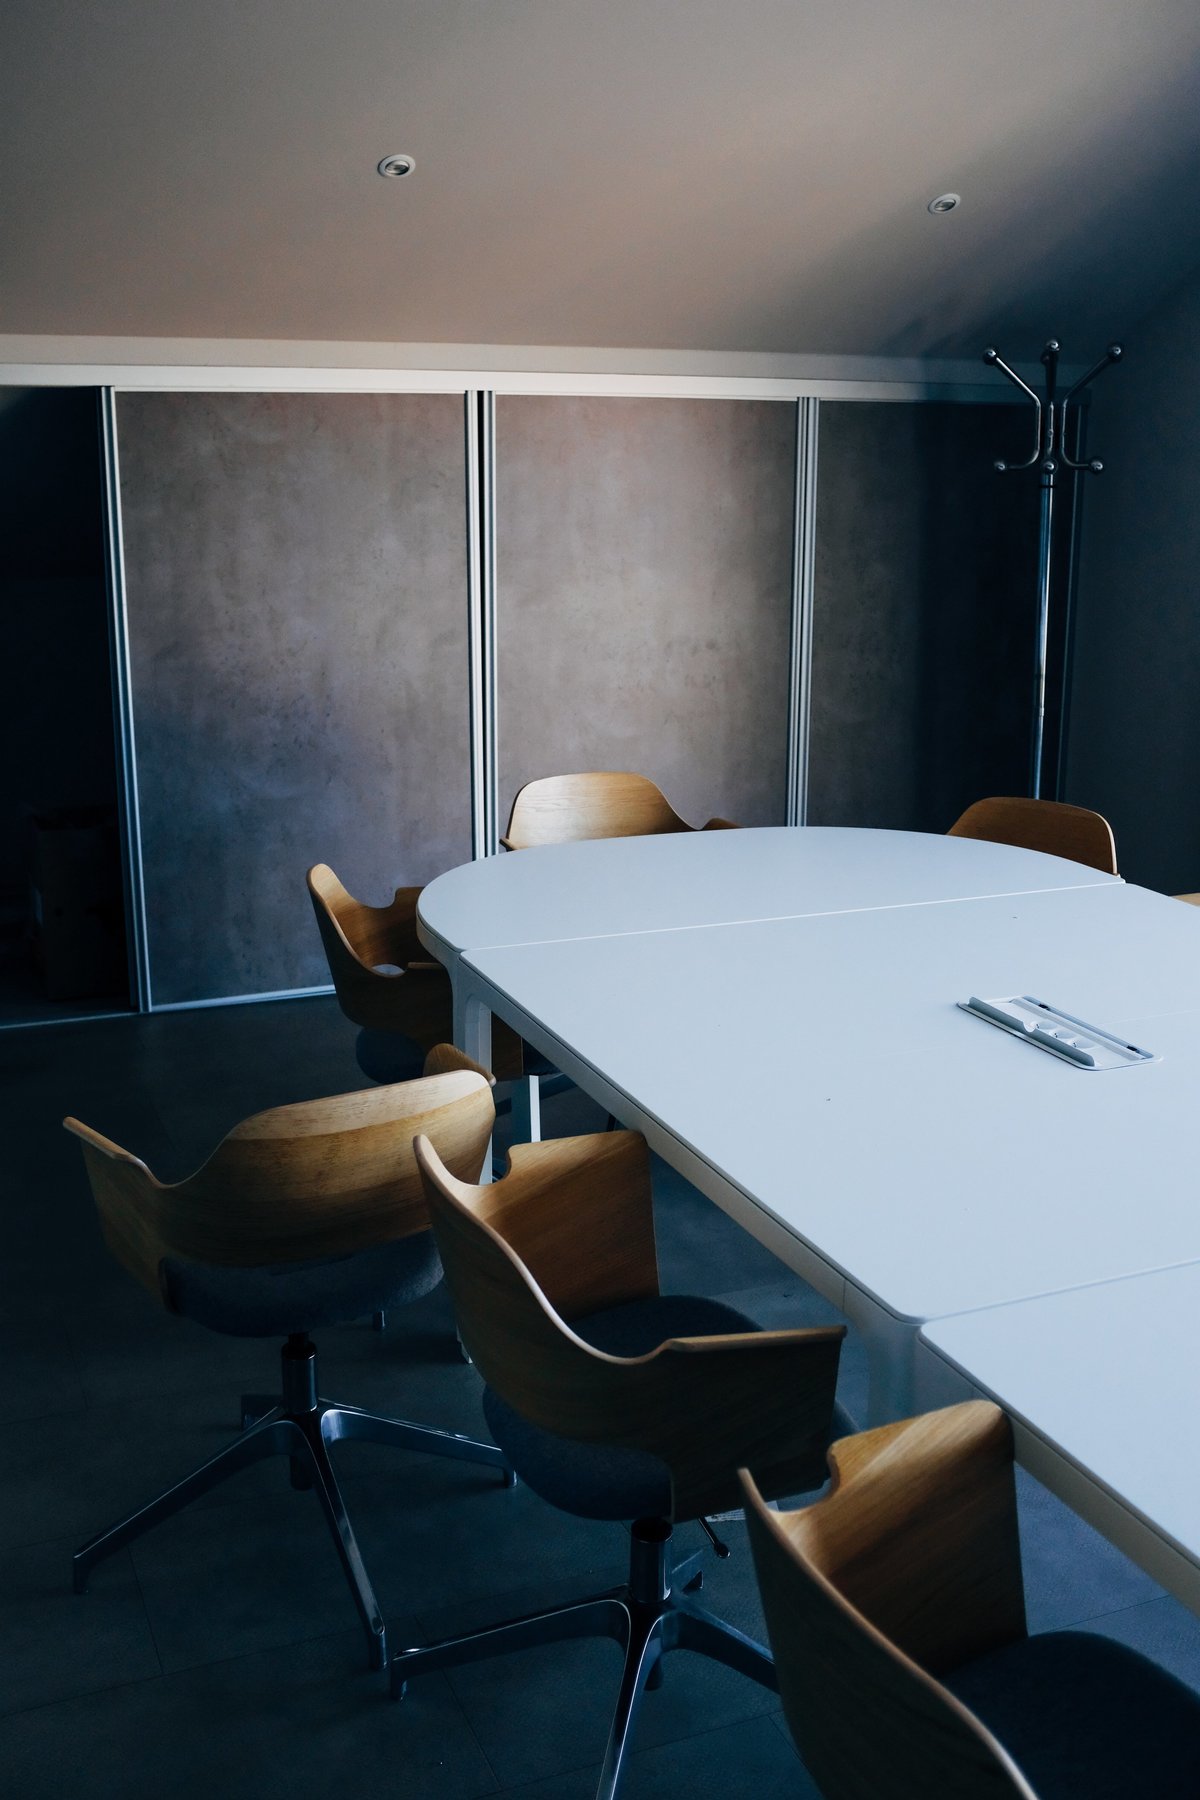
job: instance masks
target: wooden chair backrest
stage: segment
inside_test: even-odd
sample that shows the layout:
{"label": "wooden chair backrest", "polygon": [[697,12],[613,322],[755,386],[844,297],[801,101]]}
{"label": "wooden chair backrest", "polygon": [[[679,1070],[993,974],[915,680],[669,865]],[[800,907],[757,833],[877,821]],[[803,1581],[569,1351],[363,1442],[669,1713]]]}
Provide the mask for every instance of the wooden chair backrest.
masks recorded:
{"label": "wooden chair backrest", "polygon": [[1113,875],[1118,874],[1114,836],[1107,820],[1095,811],[1063,803],[1029,798],[1000,796],[981,799],[968,807],[946,834],[1004,843],[1066,858]]}
{"label": "wooden chair backrest", "polygon": [[[307,872],[307,884],[338,1000],[345,1015],[360,1026],[406,1032],[427,1047],[450,1036],[450,988],[445,972],[429,958],[416,933],[416,910],[420,888],[398,888],[390,904],[375,908],[353,899],[327,864],[317,864]],[[433,1002],[438,1018],[428,1023],[440,1025],[427,1044],[423,1034],[415,1028],[414,1002]],[[407,977],[410,966],[416,964],[415,975],[433,978],[432,983]],[[378,965],[390,965],[390,973]]]}
{"label": "wooden chair backrest", "polygon": [[[452,991],[444,966],[430,959],[415,929],[420,887],[397,889],[390,905],[376,909],[354,899],[327,865],[319,864],[308,870],[307,883],[341,1011],[359,1027],[403,1033],[429,1052],[453,1036]],[[524,1054],[521,1039],[502,1020],[493,1021],[492,1072],[503,1081],[523,1073]],[[379,968],[379,964],[393,965],[392,972]]]}
{"label": "wooden chair backrest", "polygon": [[741,1472],[748,1528],[786,1715],[802,1759],[829,1800],[1038,1800],[1010,1757],[977,1719],[938,1682],[938,1673],[1026,1635],[1009,1425],[1002,1412],[988,1403],[973,1402],[838,1441],[829,1454],[835,1481],[827,1497],[800,1512],[773,1513],[749,1473]]}
{"label": "wooden chair backrest", "polygon": [[571,1329],[570,1319],[658,1293],[648,1151],[640,1133],[613,1132],[513,1147],[506,1178],[487,1187],[470,1186],[450,1172],[427,1139],[416,1144],[429,1210],[464,1341],[484,1378],[510,1405],[535,1424],[569,1438],[648,1451],[668,1464],[673,1480],[675,1518],[690,1518],[736,1503],[740,1444],[752,1445],[774,1493],[795,1491],[822,1477],[843,1328],[671,1340],[640,1358],[620,1358],[595,1350]]}
{"label": "wooden chair backrest", "polygon": [[117,1259],[150,1290],[160,1294],[159,1265],[168,1256],[214,1265],[246,1267],[344,1255],[428,1229],[429,1221],[413,1150],[414,1136],[423,1132],[437,1144],[448,1165],[462,1175],[477,1177],[489,1146],[495,1111],[487,1078],[470,1066],[411,1081],[277,1108],[254,1115],[233,1128],[195,1174],[176,1184],[161,1184],[141,1160],[72,1117],[63,1124],[80,1139],[105,1238]]}
{"label": "wooden chair backrest", "polygon": [[692,829],[674,810],[653,780],[635,773],[593,772],[546,777],[526,784],[515,796],[502,845],[511,850],[582,840],[685,832]]}

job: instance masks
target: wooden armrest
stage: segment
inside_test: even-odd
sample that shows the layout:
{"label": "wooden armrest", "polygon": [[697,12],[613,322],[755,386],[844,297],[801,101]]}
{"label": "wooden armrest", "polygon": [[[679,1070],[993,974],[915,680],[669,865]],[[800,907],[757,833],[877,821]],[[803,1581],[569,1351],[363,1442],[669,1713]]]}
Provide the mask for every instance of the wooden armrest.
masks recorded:
{"label": "wooden armrest", "polygon": [[701,829],[705,831],[732,829],[741,829],[737,823],[721,817],[714,817],[709,819]]}
{"label": "wooden armrest", "polygon": [[749,1467],[768,1499],[821,1485],[826,1473],[825,1447],[830,1432],[839,1359],[845,1326],[672,1340],[628,1370],[620,1405],[624,1419],[614,1419],[614,1440],[661,1457],[672,1470],[676,1517],[685,1518],[741,1505],[738,1467]]}
{"label": "wooden armrest", "polygon": [[131,1166],[153,1182],[154,1178],[144,1163],[122,1147],[71,1115],[62,1120],[64,1129],[82,1140],[86,1146],[112,1160]]}
{"label": "wooden armrest", "polygon": [[788,1536],[851,1604],[918,1664],[935,1674],[1025,1634],[1025,1617],[1016,1508],[1011,1427],[1005,1414],[990,1402],[968,1402],[840,1439],[829,1455],[835,1481],[828,1496],[810,1508],[778,1517]]}
{"label": "wooden armrest", "polygon": [[422,1073],[427,1077],[460,1070],[470,1071],[483,1076],[491,1087],[495,1086],[496,1078],[490,1071],[451,1044],[443,1043],[434,1046],[426,1055]]}
{"label": "wooden armrest", "polygon": [[158,1268],[164,1251],[161,1227],[161,1208],[165,1190],[146,1165],[138,1158],[71,1115],[62,1121],[66,1130],[81,1140],[84,1159],[106,1242],[116,1257],[150,1292],[162,1299]]}
{"label": "wooden armrest", "polygon": [[555,1310],[566,1320],[629,1300],[656,1296],[659,1291],[648,1149],[640,1133],[621,1131],[514,1146],[508,1153],[508,1175],[488,1191],[483,1215],[522,1260]]}

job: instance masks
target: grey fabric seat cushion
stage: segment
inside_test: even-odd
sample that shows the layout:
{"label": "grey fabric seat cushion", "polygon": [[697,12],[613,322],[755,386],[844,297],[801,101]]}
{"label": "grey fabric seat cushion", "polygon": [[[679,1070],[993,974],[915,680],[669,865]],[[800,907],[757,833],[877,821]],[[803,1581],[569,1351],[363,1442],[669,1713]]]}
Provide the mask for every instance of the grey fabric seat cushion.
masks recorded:
{"label": "grey fabric seat cushion", "polygon": [[442,1270],[432,1233],[427,1231],[343,1257],[242,1268],[217,1267],[167,1258],[161,1269],[168,1302],[174,1310],[217,1332],[246,1337],[281,1337],[348,1321],[421,1298],[440,1282]]}
{"label": "grey fabric seat cushion", "polygon": [[1060,1632],[1031,1637],[975,1660],[941,1679],[945,1685],[983,1722],[1014,1759],[1041,1800],[1196,1800],[1200,1793],[1200,1697],[1162,1669],[1125,1646],[1093,1633]]}
{"label": "grey fabric seat cushion", "polygon": [[[560,1510],[588,1518],[626,1520],[647,1516],[670,1517],[672,1500],[668,1466],[650,1453],[568,1439],[534,1426],[488,1387],[483,1396],[484,1413],[493,1436],[529,1487]],[[571,1321],[572,1329],[594,1347],[615,1355],[639,1357],[671,1338],[757,1331],[759,1327],[745,1315],[720,1302],[706,1298],[669,1296],[626,1304]]]}
{"label": "grey fabric seat cushion", "polygon": [[418,1078],[424,1073],[425,1052],[415,1040],[401,1033],[369,1028],[359,1030],[356,1042],[356,1056],[360,1069],[370,1079],[385,1085]]}

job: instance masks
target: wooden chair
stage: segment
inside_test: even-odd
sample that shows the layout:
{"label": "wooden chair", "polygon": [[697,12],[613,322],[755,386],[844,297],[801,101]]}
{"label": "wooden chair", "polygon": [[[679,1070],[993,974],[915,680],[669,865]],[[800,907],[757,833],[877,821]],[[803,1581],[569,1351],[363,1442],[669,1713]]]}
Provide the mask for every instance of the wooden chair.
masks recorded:
{"label": "wooden chair", "polygon": [[774,1512],[765,1505],[761,1483],[742,1470],[747,1522],[786,1716],[801,1756],[826,1800],[1122,1800],[1161,1800],[1200,1793],[1200,1697],[1142,1657],[1109,1639],[1075,1631],[1026,1636],[1009,1422],[996,1406],[976,1401],[863,1433],[831,1448],[834,1483],[826,1497],[802,1511]]}
{"label": "wooden chair", "polygon": [[624,1131],[515,1147],[504,1180],[479,1188],[456,1176],[426,1137],[417,1139],[416,1154],[462,1337],[485,1380],[484,1416],[521,1477],[550,1504],[584,1517],[633,1520],[627,1585],[490,1629],[403,1652],[392,1659],[393,1694],[420,1672],[580,1635],[613,1636],[626,1654],[598,1795],[612,1800],[643,1691],[658,1684],[661,1658],[673,1648],[690,1648],[773,1688],[772,1660],[762,1647],[704,1610],[691,1597],[701,1583],[696,1555],[672,1567],[672,1526],[738,1503],[738,1463],[751,1460],[771,1493],[800,1492],[823,1482],[843,1328],[760,1332],[745,1316],[714,1300],[660,1294],[654,1239],[648,1150],[641,1135]]}
{"label": "wooden chair", "polygon": [[[371,1079],[390,1083],[420,1076],[426,1052],[452,1038],[452,993],[445,967],[429,957],[417,934],[416,915],[420,887],[398,888],[390,904],[375,908],[353,898],[328,865],[318,863],[307,871],[307,883],[340,1009],[360,1029],[355,1051],[359,1065]],[[522,1041],[500,1020],[493,1030],[492,1073],[502,1081],[522,1074]]]}
{"label": "wooden chair", "polygon": [[1095,811],[1059,802],[1019,797],[990,797],[971,804],[946,834],[1008,844],[1066,858],[1114,875],[1118,873],[1113,833],[1106,819]]}
{"label": "wooden chair", "polygon": [[432,1052],[425,1079],[267,1110],[234,1127],[194,1176],[175,1184],[162,1184],[138,1158],[72,1117],[63,1122],[80,1139],[105,1238],[116,1259],[171,1311],[233,1336],[283,1337],[280,1396],[242,1396],[243,1435],[173,1487],[84,1545],[74,1557],[74,1588],[82,1593],[93,1565],[241,1469],[265,1457],[284,1454],[291,1459],[293,1486],[316,1489],[367,1635],[372,1667],[383,1667],[386,1655],[385,1625],[354,1537],[327,1450],[339,1438],[354,1438],[483,1463],[513,1481],[508,1462],[497,1447],[433,1428],[380,1416],[321,1398],[311,1331],[423,1296],[442,1278],[413,1152],[414,1134],[437,1143],[449,1166],[463,1176],[477,1175],[490,1140],[494,1111],[488,1080],[448,1045]]}
{"label": "wooden chair", "polygon": [[[547,777],[525,784],[515,796],[502,846],[510,850],[579,840],[686,832],[693,829],[675,811],[655,783],[640,774],[616,772],[595,772]],[[734,828],[728,820],[713,817],[702,830]]]}

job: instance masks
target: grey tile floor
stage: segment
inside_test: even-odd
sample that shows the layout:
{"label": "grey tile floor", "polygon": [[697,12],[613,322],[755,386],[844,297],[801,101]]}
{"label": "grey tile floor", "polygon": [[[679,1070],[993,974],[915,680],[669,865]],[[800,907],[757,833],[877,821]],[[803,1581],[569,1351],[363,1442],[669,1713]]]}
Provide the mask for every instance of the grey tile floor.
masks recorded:
{"label": "grey tile floor", "polygon": [[[58,1128],[69,1111],[135,1150],[165,1179],[185,1174],[241,1116],[267,1106],[360,1086],[351,1032],[330,1000],[109,1020],[0,1035],[6,1179],[0,1207],[0,1342],[8,1419],[0,1503],[0,1791],[27,1800],[131,1800],[165,1790],[176,1800],[332,1800],[464,1800],[500,1793],[529,1800],[588,1800],[603,1746],[617,1663],[616,1646],[581,1642],[423,1678],[394,1706],[371,1674],[339,1567],[312,1496],[291,1492],[281,1463],[251,1469],[96,1569],[87,1596],[71,1594],[70,1555],[80,1542],[211,1454],[236,1431],[239,1393],[274,1387],[276,1347],[217,1337],[166,1315],[110,1260],[99,1235],[77,1145]],[[469,1465],[350,1444],[337,1451],[346,1497],[396,1643],[413,1642],[620,1580],[627,1542],[621,1526],[575,1521]],[[811,1800],[816,1791],[795,1754],[772,1696],[712,1665],[678,1656],[640,1717],[627,1800]],[[1082,1624],[1128,1642],[1200,1687],[1200,1624],[1034,1483],[1021,1478],[1022,1538],[1032,1629]],[[459,1360],[442,1291],[372,1332],[364,1322],[321,1335],[324,1390],[342,1399],[459,1430],[482,1431],[476,1374]],[[825,1321],[833,1309],[668,1170],[658,1170],[655,1211],[666,1287],[722,1296],[767,1324]],[[743,1527],[728,1523],[731,1559],[706,1563],[707,1603],[759,1634],[761,1623]],[[600,1118],[579,1094],[549,1103],[548,1130],[593,1130]],[[842,1404],[861,1416],[866,1366],[852,1337],[844,1354]]]}

